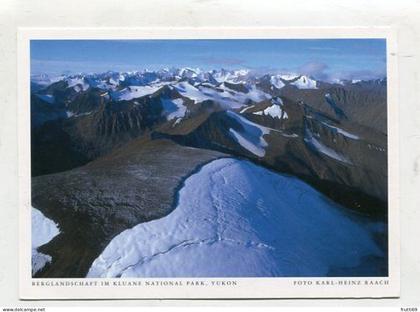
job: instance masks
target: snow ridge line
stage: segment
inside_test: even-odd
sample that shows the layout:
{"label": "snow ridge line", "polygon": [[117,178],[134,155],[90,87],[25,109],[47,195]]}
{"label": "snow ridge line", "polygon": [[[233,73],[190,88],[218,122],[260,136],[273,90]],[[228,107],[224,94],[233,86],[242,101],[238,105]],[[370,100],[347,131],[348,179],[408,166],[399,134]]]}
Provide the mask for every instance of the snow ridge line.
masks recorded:
{"label": "snow ridge line", "polygon": [[[220,156],[205,162],[196,166],[196,167],[183,177],[182,177],[180,182],[179,183],[174,189],[174,198],[171,207],[171,212],[175,210],[179,203],[179,193],[181,189],[185,186],[185,181],[191,176],[200,172],[204,166],[205,166],[214,161],[222,159],[229,159],[233,157],[227,155],[225,156]],[[154,220],[158,220],[160,219],[156,219]]]}
{"label": "snow ridge line", "polygon": [[[215,194],[214,194],[217,189],[215,189],[216,182],[214,178],[215,176],[219,174],[225,169],[234,165],[234,162],[230,162],[229,164],[223,167],[222,167],[216,171],[214,171],[210,178],[211,180],[212,190],[211,194],[213,206],[215,208],[216,216],[216,222],[217,226],[216,233],[218,240],[221,240],[225,229],[219,230],[222,226],[222,221],[225,223],[223,220],[226,219],[220,216],[224,216],[223,212],[220,208],[220,204],[219,200]],[[222,175],[224,183],[225,184],[226,184],[226,180],[224,176]]]}
{"label": "snow ridge line", "polygon": [[[213,192],[211,192],[213,207],[215,208],[216,216],[216,223],[217,225],[215,234],[208,238],[197,240],[184,240],[171,246],[165,250],[157,252],[151,255],[145,256],[134,263],[127,266],[122,271],[117,277],[121,277],[126,272],[132,268],[152,261],[156,257],[170,253],[175,250],[191,246],[204,244],[211,245],[218,242],[227,242],[236,245],[241,245],[250,248],[260,248],[272,250],[276,250],[273,246],[259,242],[255,242],[251,240],[247,241],[237,240],[228,238],[222,236],[226,229],[222,226],[226,224],[223,211],[220,206],[220,202],[214,194],[216,181],[214,179],[215,175],[220,175],[223,170],[235,165],[235,159],[231,157],[220,157],[201,165],[199,165],[194,172],[187,176],[185,180],[195,174],[199,173],[202,167],[216,160],[225,158],[231,160],[230,163],[212,172],[211,179]],[[228,184],[226,178],[222,175],[221,175],[224,184]],[[237,192],[243,197],[245,196],[234,187]],[[179,189],[175,195],[179,198]],[[105,268],[110,269],[112,265],[112,263]],[[113,262],[117,262],[122,257],[119,257]],[[184,182],[181,182],[182,186],[180,189],[184,186]]]}

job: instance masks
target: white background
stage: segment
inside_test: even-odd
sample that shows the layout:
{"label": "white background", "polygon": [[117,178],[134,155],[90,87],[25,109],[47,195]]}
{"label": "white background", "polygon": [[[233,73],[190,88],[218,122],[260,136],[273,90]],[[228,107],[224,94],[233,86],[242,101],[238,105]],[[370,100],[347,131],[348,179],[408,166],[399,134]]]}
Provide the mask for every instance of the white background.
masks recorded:
{"label": "white background", "polygon": [[[168,27],[172,26],[203,27],[225,26],[229,27],[261,27],[359,26],[395,26],[398,31],[399,100],[400,136],[400,192],[401,244],[401,298],[377,300],[282,300],[265,302],[257,301],[212,302],[208,304],[247,305],[255,304],[312,306],[319,305],[380,305],[408,307],[420,306],[420,98],[419,63],[420,41],[420,3],[416,1],[397,1],[297,0],[290,1],[270,0],[249,1],[243,0],[162,0],[144,1],[126,0],[122,1],[72,0],[40,0],[24,1],[2,0],[0,6],[0,212],[0,306],[69,305],[69,302],[18,302],[18,224],[17,127],[16,82],[16,27]],[[163,302],[153,301],[142,302],[136,301],[71,302],[71,305],[155,305]],[[185,305],[185,301],[171,301],[162,304]],[[188,305],[203,303],[195,300]]]}

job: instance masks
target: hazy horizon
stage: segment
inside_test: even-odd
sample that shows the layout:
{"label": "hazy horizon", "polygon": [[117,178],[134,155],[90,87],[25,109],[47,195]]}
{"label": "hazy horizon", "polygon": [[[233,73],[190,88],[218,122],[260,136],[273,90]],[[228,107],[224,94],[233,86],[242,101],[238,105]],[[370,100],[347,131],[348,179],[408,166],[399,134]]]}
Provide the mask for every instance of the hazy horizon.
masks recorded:
{"label": "hazy horizon", "polygon": [[246,69],[259,73],[294,73],[305,74],[321,80],[348,79],[374,79],[386,77],[386,39],[260,39],[223,40],[31,40],[31,75],[50,74],[102,73],[109,71],[123,72],[187,67],[209,70],[225,68],[231,70]]}

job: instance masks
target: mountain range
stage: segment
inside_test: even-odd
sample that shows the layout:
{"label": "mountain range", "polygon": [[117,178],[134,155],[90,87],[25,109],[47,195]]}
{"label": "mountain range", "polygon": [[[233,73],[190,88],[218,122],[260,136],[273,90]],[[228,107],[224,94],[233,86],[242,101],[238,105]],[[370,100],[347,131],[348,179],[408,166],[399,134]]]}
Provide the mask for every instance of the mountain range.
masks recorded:
{"label": "mountain range", "polygon": [[[175,207],[174,199],[182,181],[208,162],[227,157],[248,160],[273,172],[296,177],[310,185],[330,200],[358,215],[385,223],[387,219],[387,107],[386,78],[366,81],[347,81],[329,82],[298,74],[257,74],[247,70],[204,70],[188,68],[137,71],[136,72],[65,75],[54,77],[39,75],[31,77],[31,146],[32,168],[32,205],[60,225],[60,234],[37,250],[53,257],[52,262],[36,272],[35,277],[85,277],[91,264],[113,238],[124,230],[143,222],[167,216]],[[375,239],[386,250],[386,233]]]}

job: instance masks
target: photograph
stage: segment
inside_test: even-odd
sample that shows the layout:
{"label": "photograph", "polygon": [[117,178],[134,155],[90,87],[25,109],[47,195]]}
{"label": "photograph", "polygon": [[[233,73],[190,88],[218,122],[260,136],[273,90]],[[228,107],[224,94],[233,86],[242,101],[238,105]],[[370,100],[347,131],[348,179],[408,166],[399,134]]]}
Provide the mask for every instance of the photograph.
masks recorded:
{"label": "photograph", "polygon": [[389,278],[389,247],[387,49],[387,38],[341,38],[224,39],[30,39],[30,127],[30,215],[31,269],[32,279],[66,278],[135,278],[245,278]]}

